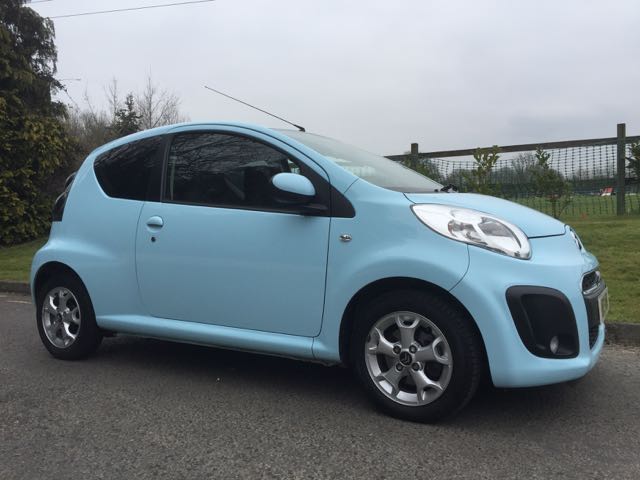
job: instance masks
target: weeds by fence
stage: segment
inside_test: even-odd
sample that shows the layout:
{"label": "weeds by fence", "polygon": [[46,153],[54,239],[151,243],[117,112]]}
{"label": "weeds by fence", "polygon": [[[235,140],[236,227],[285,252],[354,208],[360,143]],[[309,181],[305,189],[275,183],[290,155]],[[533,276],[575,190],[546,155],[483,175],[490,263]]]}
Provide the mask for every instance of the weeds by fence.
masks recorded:
{"label": "weeds by fence", "polygon": [[461,191],[491,194],[523,204],[554,216],[601,216],[640,212],[640,186],[638,177],[640,168],[640,136],[626,137],[623,125],[618,137],[491,147],[474,149],[418,153],[418,144],[412,144],[411,152],[387,157],[404,164],[446,185],[453,184]]}

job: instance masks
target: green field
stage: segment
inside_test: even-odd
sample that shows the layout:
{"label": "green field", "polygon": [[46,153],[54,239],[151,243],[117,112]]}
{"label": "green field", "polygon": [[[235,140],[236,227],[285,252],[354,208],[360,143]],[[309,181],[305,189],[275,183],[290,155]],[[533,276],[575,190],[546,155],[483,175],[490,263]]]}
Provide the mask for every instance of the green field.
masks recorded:
{"label": "green field", "polygon": [[[605,216],[584,217],[584,216],[563,218],[577,231],[586,247],[597,256],[601,264],[601,270],[608,285],[611,299],[611,308],[608,320],[640,323],[640,309],[637,304],[640,297],[640,215],[631,215],[623,217]],[[0,280],[28,281],[30,264],[33,254],[46,240],[42,239],[7,248],[0,248]]]}
{"label": "green field", "polygon": [[[560,215],[560,219],[571,218],[577,218],[610,217],[616,215],[616,196],[600,196],[574,195],[569,203]],[[552,209],[550,202],[546,198],[530,196],[530,197],[509,198],[511,200],[551,215]],[[640,212],[640,195],[634,194],[629,194],[625,196],[625,212],[629,214],[636,214]]]}

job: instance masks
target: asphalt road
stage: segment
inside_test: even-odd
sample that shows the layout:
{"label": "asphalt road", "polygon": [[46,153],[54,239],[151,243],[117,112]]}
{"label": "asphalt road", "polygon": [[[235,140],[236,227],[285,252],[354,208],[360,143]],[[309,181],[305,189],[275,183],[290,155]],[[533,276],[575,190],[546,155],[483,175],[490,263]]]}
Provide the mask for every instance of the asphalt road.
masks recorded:
{"label": "asphalt road", "polygon": [[514,390],[483,389],[457,418],[435,426],[408,423],[387,417],[373,409],[347,370],[276,358],[131,337],[106,338],[97,354],[82,362],[54,361],[41,344],[35,328],[34,310],[28,297],[0,293],[0,479],[181,478],[387,478],[399,480],[461,478],[640,478],[640,350],[607,346],[598,367],[581,381],[541,388]]}

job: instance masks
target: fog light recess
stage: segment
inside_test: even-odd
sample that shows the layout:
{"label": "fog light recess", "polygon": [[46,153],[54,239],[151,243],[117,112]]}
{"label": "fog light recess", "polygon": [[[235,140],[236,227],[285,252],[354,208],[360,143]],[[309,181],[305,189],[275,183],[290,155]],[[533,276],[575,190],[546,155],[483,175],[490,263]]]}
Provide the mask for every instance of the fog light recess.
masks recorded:
{"label": "fog light recess", "polygon": [[577,326],[572,306],[567,297],[560,291],[546,287],[530,286],[513,286],[507,289],[506,298],[515,326],[524,345],[530,352],[537,356],[556,359],[573,358],[578,355],[579,349]]}

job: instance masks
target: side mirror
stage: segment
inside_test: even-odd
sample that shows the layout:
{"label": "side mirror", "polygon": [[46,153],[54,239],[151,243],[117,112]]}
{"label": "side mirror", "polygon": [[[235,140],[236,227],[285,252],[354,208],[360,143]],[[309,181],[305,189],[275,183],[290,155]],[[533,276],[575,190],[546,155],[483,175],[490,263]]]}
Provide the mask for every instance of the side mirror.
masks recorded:
{"label": "side mirror", "polygon": [[312,200],[316,193],[313,185],[310,180],[303,176],[298,174],[282,172],[272,177],[271,182],[275,188],[276,192],[277,200],[284,204],[293,205],[303,205],[308,203]]}

